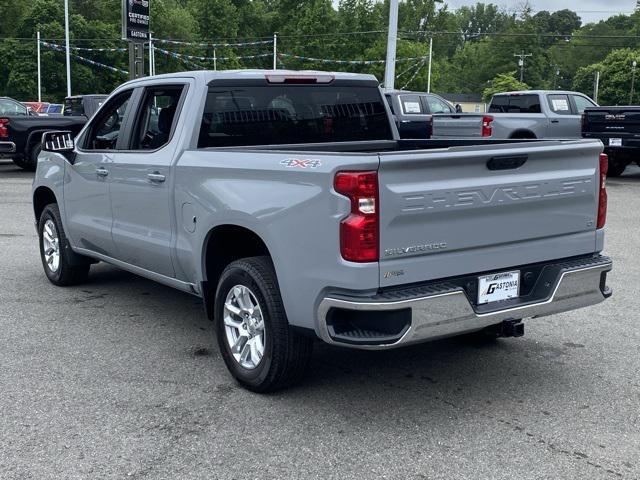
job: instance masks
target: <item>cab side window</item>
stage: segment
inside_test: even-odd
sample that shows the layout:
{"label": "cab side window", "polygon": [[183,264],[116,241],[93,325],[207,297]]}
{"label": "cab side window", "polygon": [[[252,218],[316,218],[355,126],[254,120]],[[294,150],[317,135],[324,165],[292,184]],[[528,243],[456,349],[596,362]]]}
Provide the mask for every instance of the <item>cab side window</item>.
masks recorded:
{"label": "cab side window", "polygon": [[123,122],[126,110],[133,92],[134,91],[130,90],[122,93],[111,99],[99,113],[90,126],[85,144],[85,149],[90,150],[115,150],[122,132]]}
{"label": "cab side window", "polygon": [[586,108],[591,108],[597,106],[592,101],[587,98],[580,95],[572,95],[574,101],[578,112],[580,114],[582,114]]}
{"label": "cab side window", "polygon": [[454,113],[450,106],[438,98],[430,95],[431,96],[427,96],[427,100],[430,112],[430,113],[434,114],[441,113]]}
{"label": "cab side window", "polygon": [[177,109],[180,99],[185,87],[181,85],[164,85],[146,88],[143,97],[137,116],[131,148],[133,150],[155,150],[163,147],[168,143],[178,118]]}

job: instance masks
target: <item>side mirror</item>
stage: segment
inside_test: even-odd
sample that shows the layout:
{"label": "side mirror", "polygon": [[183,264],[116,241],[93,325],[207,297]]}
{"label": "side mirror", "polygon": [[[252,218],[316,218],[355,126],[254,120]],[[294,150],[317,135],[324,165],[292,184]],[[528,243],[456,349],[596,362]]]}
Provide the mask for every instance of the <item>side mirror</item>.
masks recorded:
{"label": "side mirror", "polygon": [[48,131],[43,134],[41,143],[43,151],[62,154],[72,164],[75,157],[74,152],[75,148],[75,144],[72,131]]}
{"label": "side mirror", "polygon": [[455,108],[456,113],[463,113],[463,110],[461,105],[456,103]]}

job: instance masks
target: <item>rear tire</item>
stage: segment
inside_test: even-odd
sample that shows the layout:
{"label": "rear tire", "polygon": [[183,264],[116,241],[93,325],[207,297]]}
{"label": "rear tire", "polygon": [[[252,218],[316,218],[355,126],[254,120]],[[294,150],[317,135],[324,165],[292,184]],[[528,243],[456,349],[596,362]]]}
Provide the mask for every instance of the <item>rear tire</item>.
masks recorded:
{"label": "rear tire", "polygon": [[300,381],[303,377],[310,360],[314,340],[303,336],[293,330],[288,323],[272,261],[269,257],[261,256],[242,259],[231,263],[222,273],[216,293],[214,322],[220,351],[227,367],[239,383],[249,390],[260,393],[265,393],[284,388]]}
{"label": "rear tire", "polygon": [[58,205],[54,203],[46,206],[41,214],[38,226],[40,254],[45,273],[50,282],[59,286],[69,286],[78,284],[86,281],[90,267],[90,259],[85,263],[71,262],[71,256],[79,256],[73,253],[63,228]]}
{"label": "rear tire", "polygon": [[627,163],[617,161],[610,159],[608,165],[607,177],[618,177],[622,175],[627,167]]}

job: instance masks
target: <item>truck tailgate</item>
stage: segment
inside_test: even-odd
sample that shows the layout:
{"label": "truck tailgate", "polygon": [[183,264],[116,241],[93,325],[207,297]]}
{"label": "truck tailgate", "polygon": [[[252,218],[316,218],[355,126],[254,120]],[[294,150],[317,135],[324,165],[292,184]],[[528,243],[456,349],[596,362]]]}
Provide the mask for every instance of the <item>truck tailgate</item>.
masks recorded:
{"label": "truck tailgate", "polygon": [[640,137],[640,108],[636,107],[601,107],[585,110],[585,117],[583,127],[586,133],[599,133],[614,136],[626,137],[631,136],[636,136]]}
{"label": "truck tailgate", "polygon": [[600,141],[583,141],[465,147],[437,150],[380,154],[379,182],[380,186],[380,279],[382,287],[496,270],[521,265],[591,253],[595,251],[599,153],[603,150]]}
{"label": "truck tailgate", "polygon": [[482,129],[483,115],[471,114],[437,114],[433,116],[433,127],[432,138],[457,138],[455,137],[466,138],[481,137]]}

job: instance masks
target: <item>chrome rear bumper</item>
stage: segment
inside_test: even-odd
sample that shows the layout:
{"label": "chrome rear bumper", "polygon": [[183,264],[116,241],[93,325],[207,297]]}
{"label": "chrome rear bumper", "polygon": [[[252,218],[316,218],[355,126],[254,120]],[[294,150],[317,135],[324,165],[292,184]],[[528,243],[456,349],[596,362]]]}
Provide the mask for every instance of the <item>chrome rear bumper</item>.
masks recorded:
{"label": "chrome rear bumper", "polygon": [[[586,262],[582,259],[564,262],[548,298],[536,302],[484,313],[478,313],[462,288],[445,284],[428,286],[429,294],[415,297],[415,288],[411,289],[415,298],[398,299],[385,299],[384,294],[373,298],[347,298],[343,296],[330,296],[322,300],[318,310],[319,332],[322,339],[331,344],[364,349],[387,349],[477,331],[506,320],[541,317],[572,310],[600,303],[611,295],[611,291],[605,286],[603,274],[612,269],[612,261],[606,257],[592,257],[591,261]],[[396,312],[410,308],[410,325],[404,330],[399,338],[381,343],[364,343],[341,341],[332,336],[327,320],[332,309],[360,312]],[[402,296],[403,292],[394,292],[395,297]]]}

